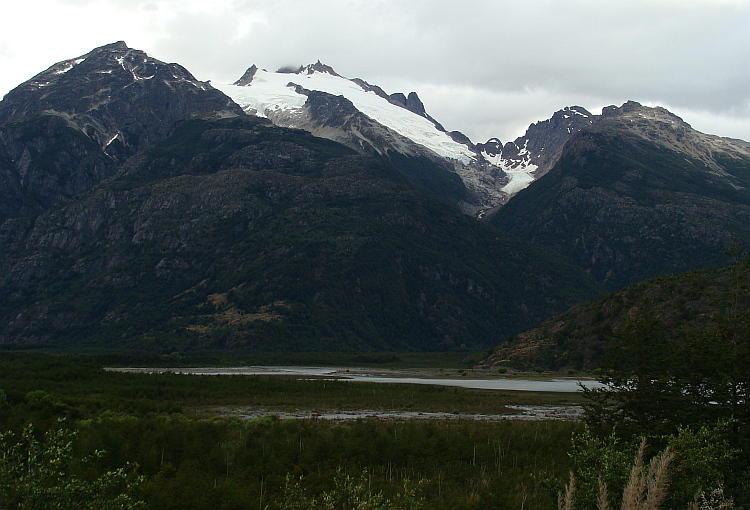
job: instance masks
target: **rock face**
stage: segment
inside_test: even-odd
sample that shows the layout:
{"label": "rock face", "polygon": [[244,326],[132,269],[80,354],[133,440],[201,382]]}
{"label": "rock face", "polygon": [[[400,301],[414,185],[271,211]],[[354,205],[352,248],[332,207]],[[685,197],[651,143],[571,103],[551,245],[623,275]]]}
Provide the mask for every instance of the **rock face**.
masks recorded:
{"label": "rock face", "polygon": [[232,85],[241,86],[246,86],[253,82],[252,81],[258,69],[254,64],[249,68],[248,68],[241,78]]}
{"label": "rock face", "polygon": [[488,346],[601,291],[589,276],[571,265],[461,214],[447,205],[415,190],[387,160],[359,155],[344,146],[300,131],[275,127],[264,119],[186,120],[169,138],[129,159],[117,174],[94,188],[37,215],[7,220],[0,227],[0,292],[8,298],[0,301],[0,343],[72,345],[79,343],[114,348],[178,351],[197,349],[320,350],[343,349],[444,349],[456,346]]}
{"label": "rock face", "polygon": [[502,152],[505,165],[512,168],[523,164],[537,166],[534,175],[537,179],[547,173],[558,160],[566,143],[577,132],[593,124],[597,118],[583,108],[573,105],[557,112],[549,119],[530,125],[525,135],[505,144]]}
{"label": "rock face", "polygon": [[743,141],[725,139],[697,132],[680,119],[662,108],[648,108],[630,101],[621,107],[610,107],[590,126],[578,132],[565,144],[558,162],[548,173],[519,194],[491,220],[495,225],[525,239],[545,245],[586,269],[611,291],[656,275],[718,266],[728,263],[723,253],[733,243],[750,244],[750,145]]}
{"label": "rock face", "polygon": [[[477,144],[476,149],[493,167],[497,167],[510,176],[510,180],[503,185],[502,189],[510,198],[534,181],[548,172],[558,161],[565,145],[575,133],[593,124],[598,119],[583,108],[574,106],[556,112],[550,119],[530,125],[525,134],[514,141],[503,144],[499,139],[493,138],[482,144]],[[485,216],[489,219],[497,208]],[[500,205],[506,204],[507,200]]]}
{"label": "rock face", "polygon": [[0,219],[38,211],[90,188],[112,173],[128,157],[166,138],[180,121],[187,118],[236,116],[244,114],[232,101],[207,83],[200,82],[181,66],[161,62],[119,42],[98,48],[83,56],[56,64],[8,93],[0,104],[0,202]]}

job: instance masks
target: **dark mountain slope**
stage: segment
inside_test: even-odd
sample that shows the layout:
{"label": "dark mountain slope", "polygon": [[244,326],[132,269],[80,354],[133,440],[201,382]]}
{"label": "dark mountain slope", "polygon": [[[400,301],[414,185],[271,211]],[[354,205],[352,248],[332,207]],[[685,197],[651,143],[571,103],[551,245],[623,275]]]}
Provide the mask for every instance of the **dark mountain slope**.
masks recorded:
{"label": "dark mountain slope", "polygon": [[285,349],[443,349],[460,344],[489,346],[601,291],[581,270],[476,221],[413,189],[389,162],[358,155],[341,145],[298,131],[272,127],[253,119],[185,122],[170,138],[129,161],[118,174],[88,192],[34,217],[10,219],[0,229],[0,290],[6,298],[0,305],[0,342],[144,349],[182,350],[202,348]]}
{"label": "dark mountain slope", "polygon": [[721,266],[725,261],[724,251],[733,243],[750,246],[750,157],[743,143],[700,134],[664,109],[651,109],[629,102],[620,109],[612,108],[595,125],[579,132],[566,145],[560,160],[550,172],[513,198],[491,221],[495,225],[519,237],[545,246],[586,269],[610,290],[660,274]]}
{"label": "dark mountain slope", "polygon": [[361,154],[381,157],[389,161],[400,170],[413,186],[455,205],[465,202],[468,198],[466,186],[455,172],[452,164],[423,150],[417,150],[409,140],[379,124],[357,110],[349,100],[342,96],[337,96],[317,91],[309,91],[299,88],[307,97],[305,108],[314,127],[306,125],[306,129],[315,135],[334,140],[354,149]]}
{"label": "dark mountain slope", "polygon": [[560,315],[546,321],[539,327],[518,335],[509,341],[498,346],[491,355],[480,363],[485,366],[508,365],[522,368],[543,367],[554,370],[569,368],[588,370],[601,366],[614,354],[622,351],[622,338],[626,337],[634,321],[650,322],[650,332],[667,344],[679,345],[702,336],[712,337],[723,323],[719,316],[734,316],[733,307],[742,313],[750,304],[750,295],[747,295],[748,267],[745,262],[728,268],[706,270],[662,276],[632,285],[591,302],[577,305]]}
{"label": "dark mountain slope", "polygon": [[94,186],[111,174],[130,156],[166,138],[178,122],[186,118],[238,116],[245,114],[230,99],[207,84],[197,80],[180,65],[163,63],[120,42],[98,48],[83,56],[56,64],[8,93],[0,104],[0,223],[6,218],[37,213],[62,199],[69,198]]}

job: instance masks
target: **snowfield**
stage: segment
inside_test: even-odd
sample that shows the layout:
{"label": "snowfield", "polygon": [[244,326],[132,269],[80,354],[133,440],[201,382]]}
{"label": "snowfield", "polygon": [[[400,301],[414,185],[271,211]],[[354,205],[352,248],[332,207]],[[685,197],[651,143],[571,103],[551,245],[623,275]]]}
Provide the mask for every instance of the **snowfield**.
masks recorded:
{"label": "snowfield", "polygon": [[294,84],[306,89],[324,92],[337,96],[344,96],[361,112],[377,122],[429,149],[442,157],[457,160],[466,165],[477,156],[468,147],[454,141],[445,133],[438,130],[432,122],[404,108],[393,104],[371,91],[366,91],[354,82],[345,78],[322,72],[302,73],[274,73],[258,69],[250,85],[242,86],[211,83],[212,85],[230,97],[247,112],[262,117],[267,117],[269,112],[283,110],[292,113],[296,110],[301,110],[307,99],[305,95],[295,92]]}

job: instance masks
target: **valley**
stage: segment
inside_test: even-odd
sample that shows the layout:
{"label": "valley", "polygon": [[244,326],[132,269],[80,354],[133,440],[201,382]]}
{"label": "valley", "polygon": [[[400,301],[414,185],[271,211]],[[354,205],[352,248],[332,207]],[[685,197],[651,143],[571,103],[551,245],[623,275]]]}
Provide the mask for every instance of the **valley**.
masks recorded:
{"label": "valley", "polygon": [[6,94],[0,107],[0,508],[50,507],[64,493],[66,508],[316,509],[315,497],[346,502],[363,497],[374,508],[555,509],[572,473],[581,481],[575,508],[598,508],[599,476],[612,491],[601,496],[617,508],[641,440],[648,441],[647,460],[673,451],[664,508],[680,508],[727,489],[711,508],[750,508],[750,143],[701,133],[664,108],[629,101],[594,114],[578,106],[566,106],[513,141],[476,143],[431,118],[417,93],[390,93],[361,79],[347,79],[322,62],[270,72],[253,66],[232,86],[200,81],[181,65],[165,63],[120,41],[54,64]]}

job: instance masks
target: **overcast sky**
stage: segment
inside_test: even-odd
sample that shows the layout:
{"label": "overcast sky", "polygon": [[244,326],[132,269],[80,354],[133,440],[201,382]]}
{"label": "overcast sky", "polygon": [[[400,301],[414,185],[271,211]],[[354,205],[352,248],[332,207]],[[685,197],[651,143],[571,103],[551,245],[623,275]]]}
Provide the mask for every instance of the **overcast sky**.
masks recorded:
{"label": "overcast sky", "polygon": [[648,105],[665,106],[702,132],[750,140],[750,0],[180,0],[38,0],[5,2],[0,21],[0,96],[56,62],[81,55],[96,47],[120,40],[163,61],[181,63],[199,79],[231,84],[252,64],[272,71],[282,66],[307,64],[320,60],[348,78],[361,78],[390,92],[417,92],[431,115],[448,129],[462,131],[477,143],[494,136],[505,142],[522,134],[530,123],[547,118],[566,105],[579,105],[599,114],[603,106],[635,100]]}

